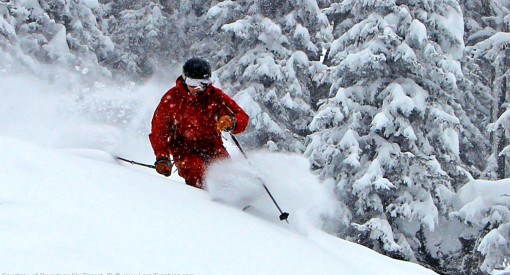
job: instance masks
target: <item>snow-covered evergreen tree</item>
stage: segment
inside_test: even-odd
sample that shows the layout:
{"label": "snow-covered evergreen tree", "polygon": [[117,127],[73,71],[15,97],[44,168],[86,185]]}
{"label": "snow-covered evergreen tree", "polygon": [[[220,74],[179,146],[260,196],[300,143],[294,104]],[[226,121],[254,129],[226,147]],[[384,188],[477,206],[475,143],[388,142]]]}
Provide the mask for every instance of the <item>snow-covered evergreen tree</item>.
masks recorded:
{"label": "snow-covered evergreen tree", "polygon": [[211,28],[213,23],[207,15],[207,11],[218,1],[204,0],[190,0],[180,2],[179,10],[174,14],[176,27],[171,29],[169,34],[180,41],[179,49],[176,52],[176,59],[182,64],[188,58],[195,56],[206,58],[213,66],[213,70],[218,67],[224,64],[218,63],[221,58],[216,54],[225,46],[220,44],[219,34],[214,34]]}
{"label": "snow-covered evergreen tree", "polygon": [[[71,61],[72,57],[69,53],[69,49],[66,40],[66,30],[64,25],[57,23],[51,19],[37,2],[12,1],[8,3],[0,3],[3,7],[3,34],[6,39],[3,44],[6,50],[10,50],[6,47],[10,45],[15,58],[23,61],[29,68],[34,69],[33,65],[38,60],[44,62],[49,62],[61,59],[63,63]],[[16,52],[16,48],[22,50],[22,52]]]}
{"label": "snow-covered evergreen tree", "polygon": [[[467,17],[466,24],[466,38],[469,46],[465,62],[465,70],[470,76],[467,80],[466,90],[479,102],[485,102],[473,110],[480,110],[474,113],[483,119],[478,119],[479,128],[487,128],[488,124],[494,122],[502,115],[506,108],[506,81],[507,69],[510,64],[510,54],[506,49],[508,29],[510,2],[495,0],[473,1],[462,1],[462,5]],[[509,144],[504,128],[491,128],[491,134],[488,138],[492,146],[492,150],[488,150],[490,157],[482,177],[494,179],[507,177],[508,163],[505,155],[500,155],[501,151]]]}
{"label": "snow-covered evergreen tree", "polygon": [[[466,169],[462,167],[460,146],[466,142],[461,137],[467,136],[464,121],[470,121],[456,98],[459,90],[456,82],[464,77],[459,62],[464,49],[462,12],[457,1],[391,1],[345,0],[331,5],[326,12],[334,23],[336,38],[328,55],[335,80],[329,98],[323,100],[321,107],[310,125],[311,134],[306,153],[323,178],[335,179],[339,197],[351,210],[344,218],[351,218],[353,227],[346,237],[392,256],[421,262],[439,270],[446,268],[441,237],[436,229],[448,223],[449,200],[454,190],[468,179]],[[461,247],[458,242],[453,241],[456,247]]]}
{"label": "snow-covered evergreen tree", "polygon": [[222,85],[237,93],[236,98],[247,110],[251,117],[251,128],[243,138],[245,142],[254,146],[266,146],[272,150],[281,150],[300,151],[304,149],[302,141],[308,132],[307,126],[313,113],[312,99],[323,79],[325,68],[319,61],[323,47],[327,45],[331,37],[327,18],[321,11],[316,0],[283,1],[246,0],[242,1],[221,1],[208,10],[208,18],[212,23],[212,30],[217,33],[221,33],[221,50],[216,54],[220,59],[217,64],[226,64],[217,71],[218,78],[222,81]]}
{"label": "snow-covered evergreen tree", "polygon": [[[456,211],[451,213],[452,217],[458,218],[466,227],[459,235],[463,245],[457,272],[465,274],[471,274],[490,273],[495,269],[506,269],[510,264],[510,195],[490,189],[499,189],[497,185],[508,185],[508,180],[489,182],[480,180],[471,182],[465,186],[459,191],[458,200],[465,203]],[[485,189],[488,190],[486,192],[480,191]]]}
{"label": "snow-covered evergreen tree", "polygon": [[113,50],[114,46],[109,37],[104,35],[101,24],[103,12],[102,5],[94,1],[66,1],[62,0],[20,1],[15,0],[6,4],[1,3],[5,36],[3,48],[26,66],[35,72],[37,62],[62,64],[69,68],[77,68],[81,74],[86,75],[90,72],[91,77],[106,76],[111,75],[102,62]]}
{"label": "snow-covered evergreen tree", "polygon": [[14,53],[18,51],[18,55],[15,57],[27,57],[22,52],[22,51],[14,46],[17,40],[17,36],[15,28],[16,24],[16,18],[12,15],[11,10],[13,7],[13,3],[6,3],[0,2],[0,49],[3,49],[0,52],[0,70],[4,71],[11,67],[15,61]]}
{"label": "snow-covered evergreen tree", "polygon": [[[473,102],[469,104],[469,100],[464,101],[464,105],[470,105],[472,120],[478,124],[478,128],[484,130],[491,135],[483,137],[490,142],[492,148],[478,152],[486,158],[484,172],[480,177],[490,179],[499,179],[507,177],[509,168],[507,159],[509,135],[508,120],[508,81],[510,61],[510,53],[506,46],[510,43],[510,35],[508,31],[510,4],[506,1],[489,0],[479,1],[461,1],[466,18],[466,39],[468,47],[464,63],[464,71],[470,76],[465,79],[466,94],[471,96]],[[509,226],[508,203],[507,196],[496,198],[478,198],[452,214],[466,224],[466,229],[461,233],[464,255],[459,269],[481,272],[491,272],[494,268],[503,267],[509,263],[508,230]]]}
{"label": "snow-covered evergreen tree", "polygon": [[162,46],[162,40],[167,39],[165,30],[168,23],[167,17],[163,10],[163,6],[157,1],[119,1],[109,3],[110,15],[108,24],[112,38],[116,45],[115,55],[111,57],[108,61],[111,66],[117,70],[126,71],[133,77],[138,77],[145,78],[151,76],[157,68],[165,65],[166,58],[163,58],[165,50]]}

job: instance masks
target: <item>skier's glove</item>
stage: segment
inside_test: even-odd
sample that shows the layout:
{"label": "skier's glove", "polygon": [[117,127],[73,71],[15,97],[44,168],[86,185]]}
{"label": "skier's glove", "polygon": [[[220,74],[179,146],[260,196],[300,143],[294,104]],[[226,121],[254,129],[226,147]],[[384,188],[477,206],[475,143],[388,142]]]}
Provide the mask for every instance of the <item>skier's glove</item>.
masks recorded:
{"label": "skier's glove", "polygon": [[165,177],[169,177],[171,175],[172,169],[172,163],[169,159],[163,158],[158,160],[155,163],[155,168],[158,173],[165,176]]}
{"label": "skier's glove", "polygon": [[227,115],[220,117],[220,119],[218,121],[217,127],[218,131],[231,131],[235,128],[236,122],[235,117]]}

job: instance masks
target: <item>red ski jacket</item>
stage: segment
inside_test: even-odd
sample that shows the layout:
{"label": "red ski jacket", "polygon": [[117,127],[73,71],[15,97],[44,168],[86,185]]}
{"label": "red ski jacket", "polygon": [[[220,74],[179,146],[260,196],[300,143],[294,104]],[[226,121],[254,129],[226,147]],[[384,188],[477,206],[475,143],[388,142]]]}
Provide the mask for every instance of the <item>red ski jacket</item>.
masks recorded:
{"label": "red ski jacket", "polygon": [[235,118],[236,123],[232,133],[236,134],[244,131],[248,124],[249,118],[245,111],[231,98],[219,89],[209,85],[205,91],[200,93],[190,93],[186,88],[183,77],[179,77],[176,82],[176,86],[170,89],[163,97],[154,114],[152,122],[152,132],[149,137],[157,159],[168,158],[172,155],[175,157],[183,154],[187,154],[196,150],[201,151],[208,148],[217,148],[223,146],[221,134],[217,129],[217,121],[221,116],[229,115]]}

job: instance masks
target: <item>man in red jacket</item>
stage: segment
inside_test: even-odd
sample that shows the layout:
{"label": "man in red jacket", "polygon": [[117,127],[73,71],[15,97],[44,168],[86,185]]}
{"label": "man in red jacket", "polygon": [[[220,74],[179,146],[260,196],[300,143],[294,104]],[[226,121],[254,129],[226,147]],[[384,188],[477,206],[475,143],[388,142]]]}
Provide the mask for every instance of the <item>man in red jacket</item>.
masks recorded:
{"label": "man in red jacket", "polygon": [[221,90],[213,86],[210,81],[211,67],[206,60],[198,58],[191,58],[183,65],[183,75],[177,79],[176,86],[170,89],[163,97],[154,114],[152,122],[152,132],[149,137],[156,156],[156,171],[165,176],[170,176],[172,168],[171,156],[177,168],[180,176],[184,178],[187,185],[203,188],[204,179],[206,167],[213,161],[230,157],[222,142],[221,131],[230,131],[234,134],[243,132],[247,126],[249,118],[245,111],[232,99]]}

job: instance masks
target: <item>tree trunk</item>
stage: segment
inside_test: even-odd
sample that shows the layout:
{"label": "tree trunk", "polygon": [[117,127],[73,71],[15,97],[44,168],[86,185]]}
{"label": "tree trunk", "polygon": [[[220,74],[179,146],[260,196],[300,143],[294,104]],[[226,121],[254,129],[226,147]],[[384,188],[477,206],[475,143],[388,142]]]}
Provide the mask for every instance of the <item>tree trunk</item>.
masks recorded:
{"label": "tree trunk", "polygon": [[[506,110],[507,93],[508,79],[508,69],[507,69],[510,64],[510,49],[505,49],[505,53],[502,62],[502,67],[504,68],[502,71],[501,87],[499,96],[498,109],[498,114],[497,118],[499,119]],[[497,178],[502,179],[506,177],[506,155],[499,155],[508,144],[507,139],[505,128],[503,125],[500,125],[497,130],[497,139],[498,137],[497,146]],[[505,24],[505,29],[507,29]]]}
{"label": "tree trunk", "polygon": [[[489,84],[492,94],[493,98],[490,110],[490,119],[493,124],[499,118],[496,116],[497,112],[497,105],[498,105],[496,101],[497,95],[496,93],[497,89],[495,81],[496,83],[496,71],[495,66],[491,66],[490,82]],[[495,133],[495,131],[491,131],[489,139],[491,143],[491,148],[492,154],[495,154],[497,149],[495,145],[496,145],[497,139],[496,141],[497,136]]]}
{"label": "tree trunk", "polygon": [[[497,161],[498,168],[497,169],[497,175],[498,179],[503,179],[506,175],[506,155],[499,155],[506,146],[507,142],[506,135],[504,127],[500,125],[497,130],[498,140],[498,144],[496,153],[498,154]],[[507,77],[506,75],[503,77],[498,109],[498,119],[502,115],[505,110],[502,105],[506,102],[507,82]]]}

